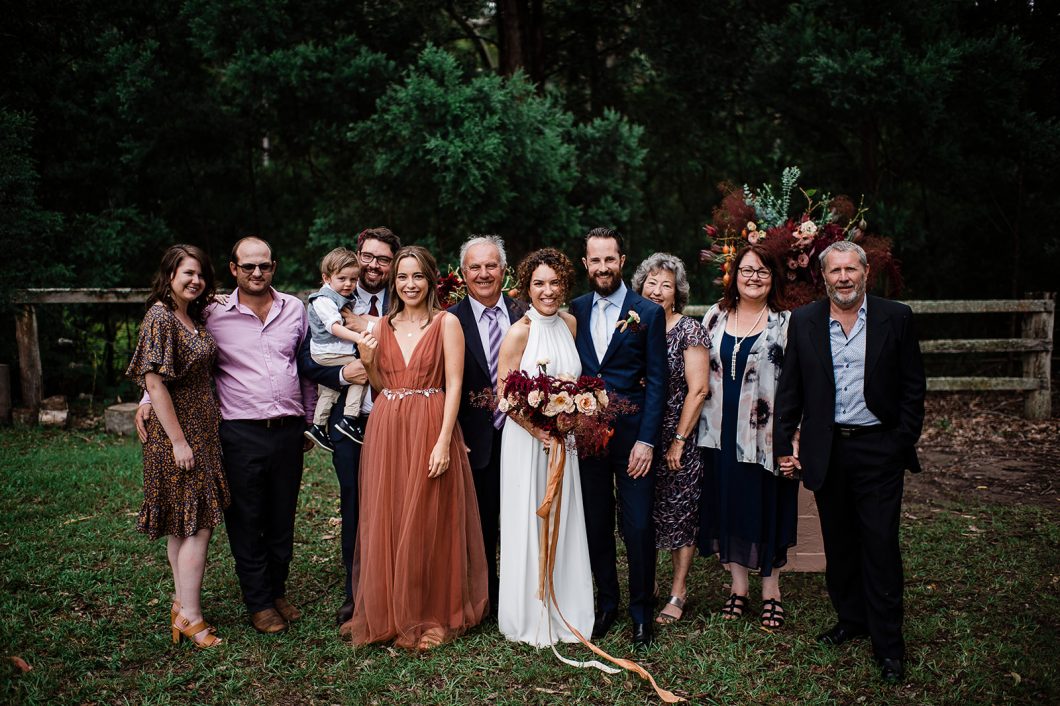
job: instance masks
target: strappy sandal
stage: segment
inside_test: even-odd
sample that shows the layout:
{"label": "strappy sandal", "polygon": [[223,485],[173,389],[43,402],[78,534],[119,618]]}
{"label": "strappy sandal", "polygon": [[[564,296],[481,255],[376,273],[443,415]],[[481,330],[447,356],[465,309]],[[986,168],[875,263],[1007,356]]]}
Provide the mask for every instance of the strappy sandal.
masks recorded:
{"label": "strappy sandal", "polygon": [[777,599],[763,599],[760,621],[761,626],[768,630],[780,629],[785,624],[785,612],[781,601]]}
{"label": "strappy sandal", "polygon": [[419,651],[428,651],[441,645],[444,641],[444,634],[440,628],[431,628],[423,633],[417,642],[416,649]]}
{"label": "strappy sandal", "polygon": [[[178,619],[173,625],[174,629],[179,630],[179,633],[189,640],[199,649],[207,649],[222,644],[223,641],[214,634],[214,628],[206,624],[204,620],[200,620],[196,623],[193,626],[188,619],[184,617],[178,617]],[[198,633],[206,631],[205,637],[200,640],[196,640],[195,637]]]}
{"label": "strappy sandal", "polygon": [[179,644],[181,634],[176,624],[181,606],[175,595],[172,600],[170,619],[170,624],[173,644]]}
{"label": "strappy sandal", "polygon": [[[683,619],[684,611],[686,604],[686,599],[675,595],[671,595],[662,609],[656,619],[656,623],[663,625],[669,625]],[[681,611],[680,615],[674,615],[663,612],[670,605]]]}
{"label": "strappy sandal", "polygon": [[748,596],[731,593],[720,612],[725,620],[734,620],[742,617],[749,611],[749,601]]}

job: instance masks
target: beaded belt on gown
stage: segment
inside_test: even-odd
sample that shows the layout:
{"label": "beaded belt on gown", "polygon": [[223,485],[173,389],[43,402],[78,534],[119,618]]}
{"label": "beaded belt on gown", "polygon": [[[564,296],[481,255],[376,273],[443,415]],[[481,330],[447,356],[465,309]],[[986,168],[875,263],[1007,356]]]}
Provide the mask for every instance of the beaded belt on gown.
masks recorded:
{"label": "beaded belt on gown", "polygon": [[418,394],[428,398],[430,395],[445,392],[440,388],[428,388],[424,389],[402,388],[393,389],[385,388],[380,393],[389,400],[396,399],[401,399],[408,396]]}

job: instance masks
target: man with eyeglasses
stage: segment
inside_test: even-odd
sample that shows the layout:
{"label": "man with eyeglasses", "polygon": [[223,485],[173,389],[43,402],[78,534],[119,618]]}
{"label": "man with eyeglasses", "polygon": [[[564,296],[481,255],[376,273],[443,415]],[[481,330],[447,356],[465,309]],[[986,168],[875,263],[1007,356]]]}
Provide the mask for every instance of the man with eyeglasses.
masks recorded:
{"label": "man with eyeglasses", "polygon": [[[340,489],[341,541],[342,562],[346,571],[345,588],[345,601],[336,613],[337,624],[341,625],[349,620],[353,611],[352,584],[352,563],[359,519],[358,492],[360,454],[362,446],[340,432],[338,425],[343,423],[342,411],[347,387],[352,383],[365,384],[368,376],[359,360],[338,368],[321,366],[313,361],[310,353],[308,336],[298,354],[299,372],[314,382],[340,391],[341,395],[332,410],[328,425],[328,429],[334,448],[332,458]],[[401,247],[400,239],[386,226],[366,229],[358,237],[357,254],[361,267],[353,303],[354,328],[358,330],[363,326],[362,315],[381,316],[386,314],[389,303],[387,293],[394,256]],[[371,394],[365,396],[361,409],[361,424],[365,424],[372,407]]]}
{"label": "man with eyeglasses", "polygon": [[[254,629],[265,634],[284,632],[302,613],[286,599],[286,583],[293,552],[294,522],[303,467],[303,453],[313,445],[302,437],[307,423],[311,423],[316,393],[310,381],[300,378],[296,360],[308,326],[305,308],[296,297],[276,291],[272,286],[276,266],[269,243],[253,235],[239,240],[232,249],[229,268],[238,285],[224,303],[211,304],[205,325],[217,343],[215,382],[221,413],[220,437],[232,502],[225,514],[227,532],[243,597]],[[143,439],[144,419],[150,414],[150,399],[145,395],[135,421]]]}

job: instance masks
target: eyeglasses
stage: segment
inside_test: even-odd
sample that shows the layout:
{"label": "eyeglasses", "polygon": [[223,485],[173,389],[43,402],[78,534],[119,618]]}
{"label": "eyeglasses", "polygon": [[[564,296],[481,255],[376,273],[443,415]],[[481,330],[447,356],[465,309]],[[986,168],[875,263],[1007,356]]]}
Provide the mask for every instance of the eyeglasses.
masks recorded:
{"label": "eyeglasses", "polygon": [[773,273],[767,268],[756,268],[745,266],[737,269],[743,278],[750,279],[757,274],[760,279],[769,279]]}
{"label": "eyeglasses", "polygon": [[260,270],[262,274],[268,274],[272,272],[275,266],[275,262],[265,262],[263,263],[243,263],[237,264],[237,267],[246,274],[251,274],[256,270]]}
{"label": "eyeglasses", "polygon": [[384,267],[389,265],[393,262],[393,257],[387,256],[376,255],[362,251],[357,254],[362,264],[369,265],[375,262]]}

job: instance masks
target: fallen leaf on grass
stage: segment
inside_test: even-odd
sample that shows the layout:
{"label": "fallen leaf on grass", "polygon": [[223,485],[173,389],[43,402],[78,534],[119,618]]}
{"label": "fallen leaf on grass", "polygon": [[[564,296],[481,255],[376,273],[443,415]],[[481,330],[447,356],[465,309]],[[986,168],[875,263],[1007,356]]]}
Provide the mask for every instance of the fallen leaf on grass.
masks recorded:
{"label": "fallen leaf on grass", "polygon": [[565,694],[566,692],[561,690],[557,690],[549,689],[541,687],[534,687],[534,690],[539,692],[553,695],[560,694]]}
{"label": "fallen leaf on grass", "polygon": [[149,601],[148,601],[147,605],[152,606],[156,605],[159,603],[159,599],[155,598],[154,598]]}
{"label": "fallen leaf on grass", "polygon": [[85,516],[77,518],[72,518],[65,521],[61,524],[64,526],[83,521],[94,518],[95,514],[90,516]]}
{"label": "fallen leaf on grass", "polygon": [[8,658],[22,674],[32,670],[32,668],[25,660],[18,656],[9,656]]}
{"label": "fallen leaf on grass", "polygon": [[326,541],[333,540],[337,537],[333,534],[326,534],[321,537],[321,539]]}
{"label": "fallen leaf on grass", "polygon": [[1013,671],[1009,675],[1013,678],[1014,682],[1014,685],[1019,685],[1021,681],[1021,676],[1017,673]]}
{"label": "fallen leaf on grass", "polygon": [[985,490],[989,489],[989,487],[985,485],[980,485],[975,487],[978,490]]}

